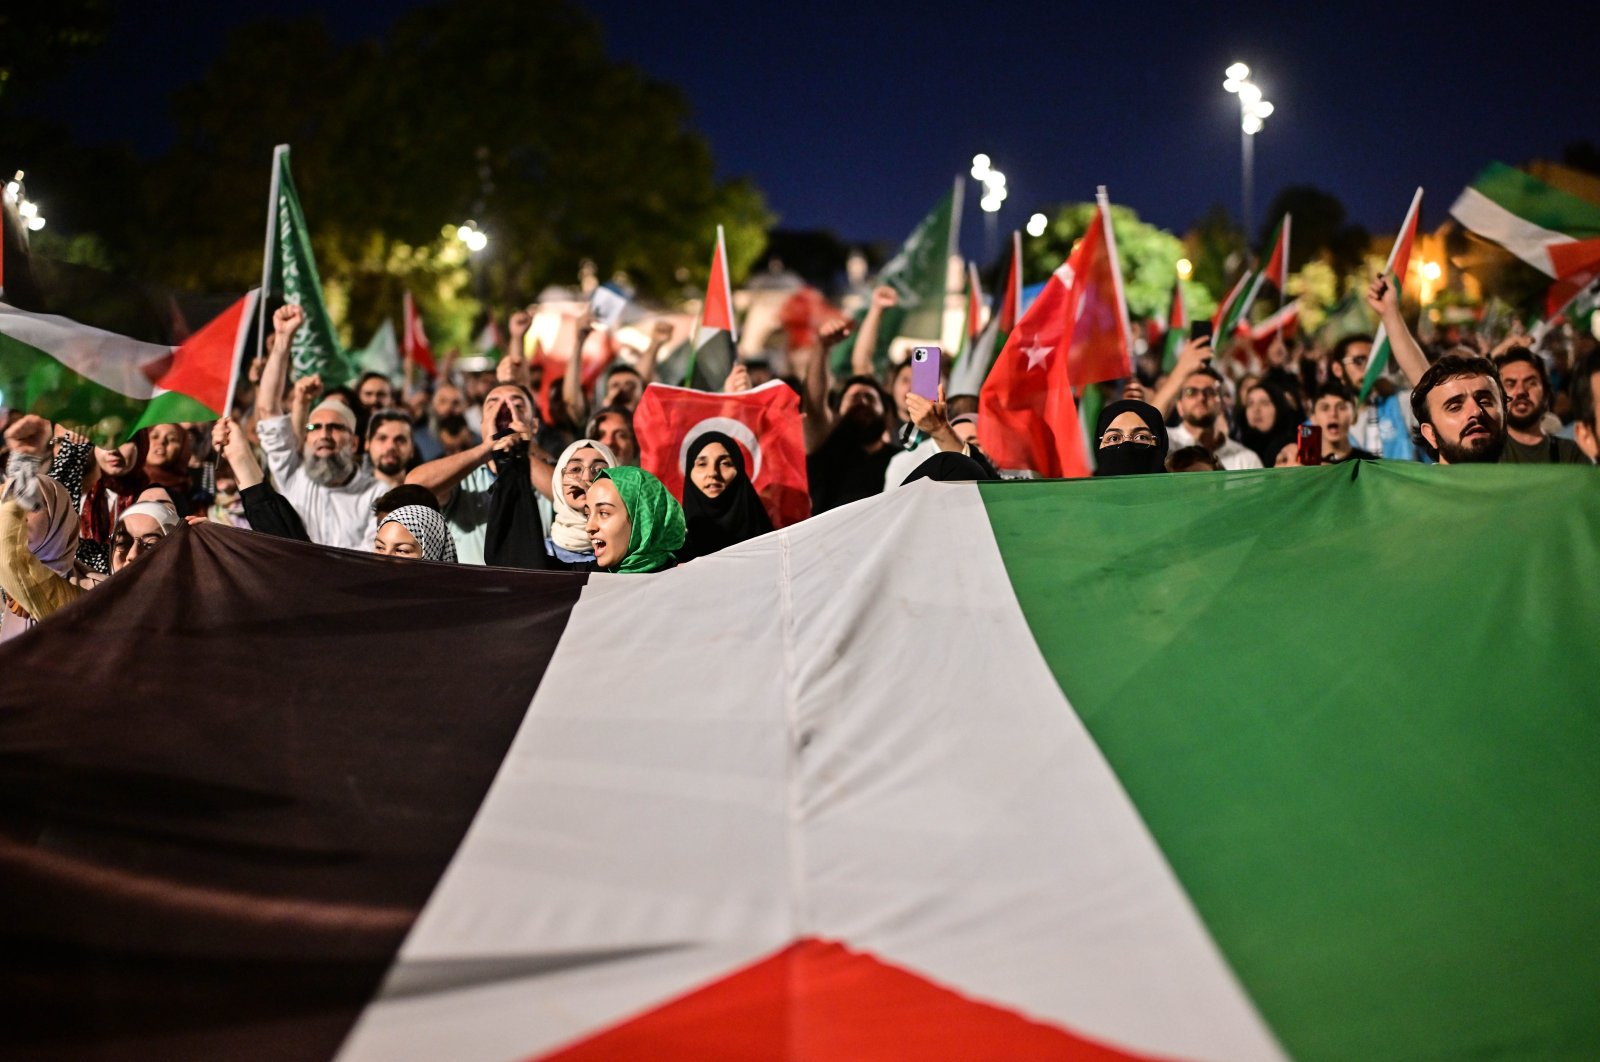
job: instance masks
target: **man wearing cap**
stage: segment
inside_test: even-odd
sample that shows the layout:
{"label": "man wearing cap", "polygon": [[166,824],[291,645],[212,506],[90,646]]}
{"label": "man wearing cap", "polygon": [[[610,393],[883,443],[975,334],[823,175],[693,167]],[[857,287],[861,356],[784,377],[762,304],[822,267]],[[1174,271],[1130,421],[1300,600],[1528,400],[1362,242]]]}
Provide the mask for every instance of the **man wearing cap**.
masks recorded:
{"label": "man wearing cap", "polygon": [[299,306],[286,305],[273,314],[274,333],[256,397],[258,431],[270,472],[279,490],[301,517],[312,543],[359,550],[369,550],[374,532],[371,504],[387,487],[362,467],[357,455],[356,415],[338,398],[327,398],[310,412],[303,445],[298,444],[290,417],[284,409],[283,395],[289,367],[289,349],[294,334],[304,320]]}

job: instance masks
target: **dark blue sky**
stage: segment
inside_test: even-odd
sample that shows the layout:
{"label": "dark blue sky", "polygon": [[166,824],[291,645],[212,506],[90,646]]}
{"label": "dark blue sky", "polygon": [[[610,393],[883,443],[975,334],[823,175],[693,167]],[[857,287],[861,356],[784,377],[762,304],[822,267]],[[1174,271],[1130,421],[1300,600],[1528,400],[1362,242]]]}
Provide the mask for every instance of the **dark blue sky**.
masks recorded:
{"label": "dark blue sky", "polygon": [[[1486,161],[1558,156],[1564,143],[1600,137],[1600,95],[1590,55],[1600,20],[1576,4],[1556,21],[1497,4],[1406,5],[1355,0],[1334,4],[1265,6],[979,2],[655,3],[589,0],[612,53],[683,89],[724,173],[751,176],[787,228],[825,227],[853,239],[899,239],[976,152],[984,150],[1007,175],[1011,193],[1000,220],[1018,227],[1038,204],[1092,197],[1096,184],[1158,225],[1180,231],[1215,201],[1239,210],[1238,104],[1220,88],[1224,69],[1235,58],[1248,62],[1277,110],[1256,142],[1256,219],[1276,189],[1289,184],[1313,183],[1342,198],[1354,219],[1377,231],[1397,227],[1415,185],[1425,185],[1424,225],[1437,225],[1461,188]],[[169,5],[125,4],[112,43],[62,81],[49,108],[89,138],[127,139],[149,152],[170,137],[166,99],[171,89],[198,76],[230,27],[267,13],[258,4]],[[287,17],[322,10],[343,39],[377,34],[411,4],[404,0],[276,1],[270,13]],[[968,196],[967,246],[977,247],[976,194]]]}

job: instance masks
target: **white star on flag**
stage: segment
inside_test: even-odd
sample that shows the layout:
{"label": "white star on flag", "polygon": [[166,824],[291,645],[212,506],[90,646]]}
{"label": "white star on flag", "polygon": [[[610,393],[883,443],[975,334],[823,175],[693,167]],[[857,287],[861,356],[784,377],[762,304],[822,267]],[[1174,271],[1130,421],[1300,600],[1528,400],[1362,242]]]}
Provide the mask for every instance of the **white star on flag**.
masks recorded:
{"label": "white star on flag", "polygon": [[1041,366],[1054,348],[1040,344],[1036,338],[1027,345],[1021,348],[1021,352],[1028,360],[1028,367],[1030,371]]}

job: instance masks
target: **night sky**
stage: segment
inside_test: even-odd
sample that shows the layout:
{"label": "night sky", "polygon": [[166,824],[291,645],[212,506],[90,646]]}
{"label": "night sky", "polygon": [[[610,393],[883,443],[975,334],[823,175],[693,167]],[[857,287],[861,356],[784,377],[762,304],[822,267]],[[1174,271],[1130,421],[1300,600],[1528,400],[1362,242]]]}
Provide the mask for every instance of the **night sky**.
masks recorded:
{"label": "night sky", "polygon": [[[1238,103],[1220,88],[1225,66],[1242,58],[1277,109],[1256,141],[1256,224],[1274,191],[1288,184],[1312,183],[1341,197],[1355,220],[1378,232],[1397,228],[1415,185],[1427,187],[1422,223],[1436,226],[1463,185],[1488,161],[1556,157],[1569,141],[1600,139],[1600,91],[1591,54],[1600,20],[1576,5],[1556,19],[1501,5],[1414,5],[1362,2],[1296,6],[1185,5],[1172,14],[1158,4],[821,2],[789,4],[588,0],[614,54],[683,89],[724,174],[752,176],[785,228],[827,228],[854,240],[899,240],[978,150],[990,154],[1011,188],[1000,223],[1016,228],[1041,204],[1091,198],[1097,184],[1156,224],[1181,232],[1213,202],[1240,209]],[[167,98],[173,88],[198,77],[230,28],[266,12],[259,4],[125,4],[111,42],[55,85],[46,108],[88,140],[122,139],[149,155],[171,140]],[[376,34],[412,4],[402,0],[276,1],[270,12],[291,17],[321,10],[343,40]],[[977,193],[969,191],[965,246],[978,248]]]}

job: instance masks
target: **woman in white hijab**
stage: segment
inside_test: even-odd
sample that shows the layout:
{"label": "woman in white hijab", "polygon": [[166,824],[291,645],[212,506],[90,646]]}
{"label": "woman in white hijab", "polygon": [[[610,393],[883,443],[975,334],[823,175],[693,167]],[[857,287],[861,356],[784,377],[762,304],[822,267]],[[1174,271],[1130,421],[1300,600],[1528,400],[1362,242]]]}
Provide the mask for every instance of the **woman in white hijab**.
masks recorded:
{"label": "woman in white hijab", "polygon": [[555,465],[550,493],[554,515],[551,526],[550,553],[567,568],[586,569],[595,566],[594,550],[586,531],[587,518],[584,512],[586,492],[599,473],[618,464],[615,454],[605,444],[591,438],[583,438],[575,441],[563,451]]}

